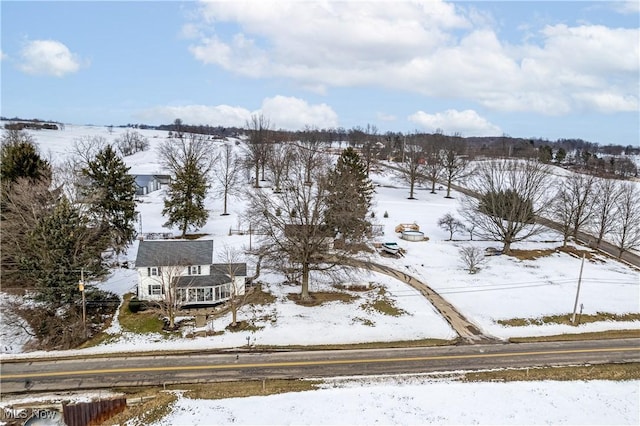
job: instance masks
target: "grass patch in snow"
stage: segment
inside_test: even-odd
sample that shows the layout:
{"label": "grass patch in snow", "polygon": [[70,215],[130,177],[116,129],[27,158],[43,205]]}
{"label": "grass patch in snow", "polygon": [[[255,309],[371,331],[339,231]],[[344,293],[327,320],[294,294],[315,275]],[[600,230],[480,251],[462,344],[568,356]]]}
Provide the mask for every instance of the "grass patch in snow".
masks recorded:
{"label": "grass patch in snow", "polygon": [[80,345],[78,349],[90,348],[91,347],[98,346],[102,344],[107,344],[117,339],[118,335],[110,334],[104,332],[100,332],[87,341]]}
{"label": "grass patch in snow", "polygon": [[129,293],[124,295],[124,301],[119,312],[119,320],[122,330],[137,333],[161,333],[163,330],[163,321],[159,318],[158,314],[150,311],[140,311],[136,313],[131,313],[128,308],[128,303],[133,294]]}
{"label": "grass patch in snow", "polygon": [[263,290],[261,285],[257,284],[254,288],[250,295],[247,298],[246,304],[259,305],[266,305],[274,303],[276,301],[276,297],[270,293]]}
{"label": "grass patch in snow", "polygon": [[251,322],[243,320],[241,321],[237,321],[235,327],[230,324],[224,329],[231,331],[231,332],[250,331],[258,331],[264,328],[263,326],[257,326],[252,322]]}
{"label": "grass patch in snow", "polygon": [[314,292],[310,294],[311,300],[302,300],[300,294],[294,293],[288,293],[287,298],[299,305],[310,307],[322,305],[322,304],[337,301],[345,303],[349,303],[357,299],[359,297],[350,294],[339,292]]}
{"label": "grass patch in snow", "polygon": [[[506,326],[515,327],[534,325],[538,326],[546,324],[557,324],[572,325],[571,320],[573,314],[566,314],[562,315],[553,315],[534,318],[516,318],[504,320],[497,320],[498,324]],[[598,312],[595,314],[584,314],[576,316],[576,320],[579,324],[583,324],[604,321],[640,321],[640,313],[634,313],[618,314],[603,312]]]}
{"label": "grass patch in snow", "polygon": [[531,250],[515,249],[511,249],[509,255],[516,258],[520,260],[533,260],[551,255],[552,253],[556,252],[556,249],[547,249]]}
{"label": "grass patch in snow", "polygon": [[567,341],[582,340],[616,339],[629,338],[640,338],[640,329],[632,329],[630,330],[612,330],[586,333],[566,334],[546,336],[514,337],[509,338],[509,342],[514,343],[539,342]]}
{"label": "grass patch in snow", "polygon": [[376,295],[375,299],[362,304],[360,308],[366,311],[375,311],[382,314],[396,317],[407,314],[407,312],[399,308],[395,305],[395,301],[389,297],[384,287],[380,287]]}
{"label": "grass patch in snow", "polygon": [[184,385],[173,385],[175,389],[185,389],[184,396],[194,399],[217,399],[278,394],[292,392],[297,392],[315,390],[321,382],[317,381],[307,380],[266,379],[262,380],[224,382],[205,384],[189,385],[186,390]]}
{"label": "grass patch in snow", "polygon": [[635,380],[640,379],[640,363],[626,363],[622,364],[603,364],[583,366],[539,367],[476,372],[471,372],[465,373],[462,380],[466,382],[481,382],[498,381],[502,382],[517,381],[535,381],[550,380],[563,381],[586,380]]}
{"label": "grass patch in snow", "polygon": [[402,341],[387,341],[341,344],[302,345],[275,346],[273,345],[257,345],[255,349],[272,350],[282,349],[291,350],[341,350],[364,349],[377,349],[400,348],[446,346],[455,344],[455,340],[433,339],[425,339]]}
{"label": "grass patch in snow", "polygon": [[141,403],[127,407],[124,412],[120,413],[115,416],[108,419],[104,424],[123,425],[123,424],[132,425],[147,425],[160,420],[170,414],[177,397],[176,393],[166,392],[161,392],[160,389],[146,389],[142,391],[136,389],[134,394],[127,394],[127,400],[131,399],[140,398]]}

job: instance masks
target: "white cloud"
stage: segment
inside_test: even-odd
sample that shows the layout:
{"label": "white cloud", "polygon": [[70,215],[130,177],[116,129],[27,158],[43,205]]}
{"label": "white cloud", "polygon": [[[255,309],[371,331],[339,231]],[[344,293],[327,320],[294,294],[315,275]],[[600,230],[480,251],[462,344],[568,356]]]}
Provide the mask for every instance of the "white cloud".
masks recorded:
{"label": "white cloud", "polygon": [[[432,0],[391,2],[371,1],[214,1],[201,3],[198,27],[202,34],[189,49],[196,59],[251,78],[287,78],[300,87],[323,93],[334,87],[369,86],[400,90],[446,99],[467,99],[494,110],[534,112],[551,115],[566,114],[573,111],[609,108],[608,112],[638,110],[640,106],[634,100],[639,92],[640,54],[640,29],[608,28],[598,25],[532,27],[526,41],[514,44],[499,38],[491,16],[482,9],[482,2],[469,5]],[[592,98],[604,96],[626,102],[593,102]],[[238,28],[230,34],[229,28]]]}
{"label": "white cloud", "polygon": [[19,65],[20,69],[26,73],[34,75],[50,75],[58,77],[62,77],[67,74],[77,72],[80,68],[81,63],[77,56],[70,51],[67,46],[58,41],[52,40],[34,40],[27,42],[21,52],[21,61]]}
{"label": "white cloud", "polygon": [[640,13],[640,2],[637,0],[624,0],[620,1],[614,1],[610,3],[612,8],[619,13],[624,14],[636,14]]}
{"label": "white cloud", "polygon": [[160,106],[148,109],[135,114],[136,118],[147,122],[158,123],[170,123],[179,117],[184,123],[196,125],[206,125],[230,127],[243,127],[251,115],[251,111],[241,107],[225,105],[212,106],[202,105],[187,105],[183,106]]}
{"label": "white cloud", "polygon": [[260,112],[267,116],[276,127],[291,130],[296,130],[303,129],[306,125],[321,128],[338,127],[338,117],[331,107],[323,103],[321,104],[311,105],[301,99],[293,97],[275,96],[276,97],[264,99]]}
{"label": "white cloud", "polygon": [[0,60],[4,60],[8,58],[8,57],[1,49],[0,51]]}
{"label": "white cloud", "polygon": [[338,122],[337,114],[326,104],[311,105],[302,99],[277,95],[279,96],[264,99],[260,109],[253,111],[238,106],[220,105],[215,106],[199,105],[169,106],[159,106],[142,111],[136,114],[136,118],[146,122],[155,123],[169,123],[178,118],[189,124],[198,124],[231,127],[243,127],[253,114],[264,114],[276,128],[281,128],[291,130],[298,130],[303,128],[307,125],[322,128],[336,127]]}
{"label": "white cloud", "polygon": [[432,132],[440,130],[447,134],[459,133],[463,136],[493,136],[503,134],[500,128],[479,115],[473,110],[458,111],[453,109],[450,109],[443,112],[439,112],[434,114],[429,114],[423,111],[419,111],[408,117],[409,120],[425,130]]}

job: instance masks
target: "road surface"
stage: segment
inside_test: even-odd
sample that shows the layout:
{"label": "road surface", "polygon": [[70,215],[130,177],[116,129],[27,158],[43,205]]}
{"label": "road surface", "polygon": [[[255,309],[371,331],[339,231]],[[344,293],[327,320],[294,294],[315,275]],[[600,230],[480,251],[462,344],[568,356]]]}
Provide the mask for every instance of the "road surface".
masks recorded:
{"label": "road surface", "polygon": [[60,360],[33,359],[24,361],[4,361],[1,366],[0,383],[3,394],[11,393],[110,388],[126,386],[144,386],[183,383],[203,383],[235,380],[288,379],[370,375],[408,374],[512,367],[528,367],[622,362],[640,362],[640,339],[619,339],[566,342],[544,342],[519,344],[468,345],[439,347],[354,350],[271,352],[211,353],[146,356],[122,356],[98,358],[76,358]]}

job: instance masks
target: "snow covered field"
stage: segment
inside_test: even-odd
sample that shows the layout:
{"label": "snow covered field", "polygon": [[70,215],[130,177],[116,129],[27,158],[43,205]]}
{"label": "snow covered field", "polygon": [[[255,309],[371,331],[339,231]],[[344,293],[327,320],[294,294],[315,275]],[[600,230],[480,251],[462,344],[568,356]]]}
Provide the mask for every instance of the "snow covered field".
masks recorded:
{"label": "snow covered field", "polygon": [[[406,250],[406,256],[398,259],[372,255],[372,260],[406,272],[425,282],[441,294],[487,334],[500,338],[620,329],[640,329],[640,322],[596,322],[575,327],[562,325],[507,327],[497,324],[497,320],[518,317],[532,318],[548,315],[571,313],[573,306],[581,260],[563,252],[531,261],[523,261],[507,256],[489,256],[479,273],[471,275],[464,270],[458,251],[461,246],[472,244],[482,248],[500,246],[497,242],[468,240],[468,234],[456,234],[453,241],[446,241],[449,234],[437,226],[437,219],[447,213],[457,214],[460,195],[453,193],[454,199],[444,199],[444,190],[432,195],[424,188],[416,192],[417,200],[407,200],[408,190],[391,172],[371,175],[377,186],[374,210],[377,220],[384,228],[384,235],[377,241],[394,241]],[[357,276],[347,280],[371,284],[372,290],[365,292],[349,292],[357,298],[351,303],[335,302],[311,308],[299,306],[285,298],[287,294],[300,292],[298,287],[281,285],[282,277],[271,274],[261,275],[265,290],[277,297],[277,303],[268,306],[244,307],[238,318],[252,320],[261,329],[250,334],[226,332],[218,336],[168,339],[159,335],[133,335],[122,333],[116,321],[109,331],[115,335],[109,342],[80,352],[106,352],[132,350],[182,349],[235,347],[245,345],[249,336],[251,344],[288,345],[404,340],[429,338],[452,339],[456,334],[428,302],[409,286],[380,274],[359,271]],[[598,257],[585,263],[579,302],[585,315],[599,312],[624,313],[640,311],[640,276],[638,272],[615,261]],[[210,195],[207,201],[211,214],[207,225],[199,231],[214,240],[214,251],[221,254],[225,246],[249,247],[249,236],[229,235],[229,229],[243,227],[238,215],[244,208],[244,200],[231,200],[230,216],[222,216],[222,201]],[[117,128],[110,134],[106,128],[68,125],[64,131],[32,131],[43,154],[56,163],[68,155],[75,139],[85,136],[101,135],[111,141],[126,130]],[[150,139],[151,149],[125,158],[132,174],[163,172],[154,148],[167,136],[165,131],[137,130]],[[142,220],[138,227],[144,233],[173,231],[162,226],[166,219],[161,216],[164,190],[142,197],[138,207]],[[135,270],[117,268],[100,287],[121,294],[135,290],[137,277]],[[381,288],[405,314],[396,317],[363,308],[377,297]],[[414,223],[429,237],[429,241],[413,242],[402,240],[393,230],[398,223]],[[560,246],[560,236],[552,230],[533,241],[517,244],[513,248],[542,249]],[[2,347],[3,356],[19,356],[22,346],[5,326]],[[311,291],[332,290],[331,284],[316,274],[311,285]],[[231,320],[224,316],[208,324],[209,329],[222,330]],[[122,260],[135,261],[137,246],[136,241]],[[248,258],[249,274],[253,272],[254,259]],[[214,141],[214,146],[221,146],[222,142]]]}
{"label": "snow covered field", "polygon": [[[211,401],[179,399],[171,415],[157,424],[402,424],[542,424],[640,424],[639,382],[600,382],[462,383],[415,378],[405,379],[367,380],[327,382],[326,389],[302,393]],[[388,172],[371,176],[377,186],[374,211],[385,232],[377,241],[395,241],[406,250],[406,257],[395,259],[373,255],[372,260],[409,273],[434,288],[487,334],[500,338],[620,329],[640,329],[640,322],[598,322],[574,327],[559,325],[507,327],[495,323],[501,319],[571,313],[573,306],[581,260],[564,253],[526,262],[505,256],[489,257],[479,273],[470,276],[461,264],[458,251],[461,246],[498,247],[498,243],[487,241],[469,241],[466,234],[457,234],[454,241],[446,241],[449,235],[437,226],[436,220],[448,212],[456,215],[460,194],[453,193],[454,199],[445,199],[442,190],[434,195],[423,189],[417,190],[417,200],[407,200],[408,188]],[[409,286],[383,275],[363,272],[348,280],[372,285],[372,291],[350,293],[358,297],[351,303],[334,302],[311,308],[298,306],[286,298],[286,293],[299,293],[298,287],[281,285],[282,277],[267,273],[260,277],[265,289],[278,299],[273,305],[243,308],[238,319],[252,319],[261,330],[193,338],[123,333],[116,320],[108,331],[114,338],[97,347],[64,353],[79,354],[168,349],[226,348],[246,345],[248,336],[252,345],[295,345],[404,340],[429,338],[452,339],[456,334],[427,301]],[[623,313],[640,312],[640,276],[637,271],[611,260],[599,257],[584,264],[580,301],[585,315],[598,312]],[[222,216],[222,201],[210,195],[208,203],[211,214],[207,225],[199,231],[214,240],[214,251],[221,253],[224,246],[249,247],[249,236],[228,236],[229,228],[243,227],[238,218],[244,206],[242,199],[230,202],[230,216]],[[106,128],[67,125],[65,130],[32,132],[43,154],[56,163],[66,156],[75,138],[99,134],[111,141],[126,129],[117,129],[111,135]],[[162,226],[163,190],[144,196],[139,206],[142,232],[172,232]],[[140,130],[151,142],[151,150],[124,158],[134,174],[163,172],[154,150],[167,132]],[[23,352],[22,334],[3,326],[0,359],[60,354],[51,352]],[[135,290],[137,276],[133,269],[116,269],[100,287],[121,294]],[[404,314],[396,317],[363,308],[378,296],[381,288]],[[430,241],[412,242],[400,240],[393,230],[397,224],[416,222]],[[534,241],[517,244],[513,248],[542,249],[560,246],[560,236],[551,230]],[[316,274],[310,291],[331,290],[331,284]],[[231,322],[229,316],[216,319],[206,327],[220,332]],[[135,261],[137,246],[135,242],[121,260]],[[253,259],[248,258],[249,274],[253,272]]]}
{"label": "snow covered field", "polygon": [[464,383],[413,378],[412,379],[362,380],[327,382],[321,390],[278,395],[216,400],[197,400],[180,397],[169,415],[153,425],[273,424],[371,425],[452,424],[458,425],[475,424],[526,425],[542,424],[567,425],[637,425],[640,421],[640,381],[618,382],[597,381],[581,382],[562,382]]}

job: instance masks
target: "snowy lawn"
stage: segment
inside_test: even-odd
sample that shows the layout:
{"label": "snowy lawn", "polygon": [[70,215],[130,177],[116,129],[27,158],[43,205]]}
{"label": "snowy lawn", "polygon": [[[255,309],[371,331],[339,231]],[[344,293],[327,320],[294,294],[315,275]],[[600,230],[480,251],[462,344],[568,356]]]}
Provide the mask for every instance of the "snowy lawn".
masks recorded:
{"label": "snowy lawn", "polygon": [[[417,200],[407,200],[408,188],[390,173],[371,175],[378,186],[374,202],[375,220],[384,227],[384,235],[373,239],[378,242],[395,241],[407,251],[404,257],[396,259],[374,254],[370,259],[413,275],[440,293],[487,334],[501,338],[620,329],[640,329],[640,321],[615,322],[603,321],[578,326],[555,325],[508,327],[497,324],[497,320],[520,317],[529,318],[572,313],[581,260],[563,252],[534,260],[523,261],[507,256],[488,257],[478,274],[468,275],[460,260],[459,247],[472,244],[480,248],[500,247],[499,243],[488,241],[470,241],[467,233],[456,234],[453,241],[447,241],[449,234],[437,226],[437,220],[448,212],[457,217],[460,194],[453,192],[453,199],[444,199],[444,190],[433,194],[422,188],[416,191]],[[426,339],[452,339],[455,333],[427,301],[409,286],[383,275],[363,272],[349,281],[369,283],[375,288],[366,292],[346,292],[356,297],[352,302],[333,302],[314,307],[298,306],[287,298],[287,293],[299,293],[298,287],[283,284],[283,277],[264,273],[259,279],[276,300],[272,305],[245,306],[238,319],[251,321],[258,330],[194,338],[122,333],[116,320],[108,331],[114,337],[97,347],[67,353],[102,353],[116,351],[141,351],[165,349],[223,348],[245,346],[249,337],[252,345],[301,345]],[[583,306],[583,314],[606,312],[618,314],[640,312],[640,277],[639,272],[610,259],[597,257],[592,261],[585,262],[579,301]],[[229,229],[245,227],[239,218],[244,208],[244,200],[230,200],[230,216],[222,216],[222,200],[211,195],[206,199],[211,213],[207,226],[197,232],[214,241],[214,251],[221,259],[225,247],[248,248],[255,240],[246,235],[229,235]],[[125,129],[117,129],[110,135],[105,128],[67,125],[64,131],[47,131],[33,132],[43,152],[51,154],[52,161],[60,160],[70,148],[76,137],[98,134],[112,140]],[[165,220],[162,216],[164,189],[143,197],[137,207],[143,221],[137,225],[144,233],[173,231],[162,226]],[[150,140],[151,150],[124,158],[133,173],[163,172],[156,158],[155,146],[166,136],[165,132],[140,130]],[[121,295],[136,289],[137,275],[133,269],[116,269],[99,287]],[[418,223],[429,240],[417,242],[403,241],[393,230],[398,223]],[[5,323],[2,328],[2,357],[17,356],[22,350],[22,342]],[[514,249],[545,249],[561,245],[558,233],[550,231],[532,241],[515,244]],[[403,314],[392,317],[365,307],[379,297],[380,290]],[[316,274],[310,286],[311,291],[338,291],[322,275]],[[230,315],[209,323],[206,328],[221,332],[230,322]],[[138,246],[135,241],[121,260],[135,261]],[[247,258],[249,274],[253,274],[255,259]],[[188,328],[182,331],[186,335],[196,330]]]}
{"label": "snowy lawn", "polygon": [[153,425],[268,424],[366,425],[379,424],[483,424],[528,425],[536,424],[599,425],[605,424],[628,425],[640,425],[640,381],[616,382],[600,381],[578,382],[562,382],[552,381],[497,383],[465,383],[414,378],[406,380],[391,379],[380,381],[360,380],[325,384],[326,389],[286,394],[217,400],[202,400],[179,397],[170,414]]}

